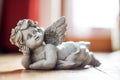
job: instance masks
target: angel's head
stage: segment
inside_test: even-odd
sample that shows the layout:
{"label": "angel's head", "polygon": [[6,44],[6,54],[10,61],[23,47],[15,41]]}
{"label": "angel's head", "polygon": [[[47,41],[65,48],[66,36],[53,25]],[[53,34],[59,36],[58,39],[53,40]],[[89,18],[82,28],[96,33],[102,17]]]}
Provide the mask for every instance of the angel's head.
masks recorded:
{"label": "angel's head", "polygon": [[35,22],[29,19],[22,19],[24,20],[20,20],[17,24],[17,26],[13,29],[12,29],[10,38],[10,42],[15,45],[21,49],[22,49],[23,46],[25,46],[31,49],[34,49],[38,47],[43,43],[44,35],[44,30],[42,28],[38,28],[38,26],[37,22]]}

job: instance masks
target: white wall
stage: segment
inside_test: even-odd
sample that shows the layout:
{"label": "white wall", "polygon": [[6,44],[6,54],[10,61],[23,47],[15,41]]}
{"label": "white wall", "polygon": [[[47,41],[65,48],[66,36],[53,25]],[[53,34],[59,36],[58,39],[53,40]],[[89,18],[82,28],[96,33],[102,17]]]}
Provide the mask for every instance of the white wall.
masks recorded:
{"label": "white wall", "polygon": [[54,21],[58,18],[60,17],[61,13],[61,0],[40,0],[40,11],[39,9],[40,13],[39,11],[40,15],[40,21],[39,19],[40,23],[40,26],[45,27],[47,27]]}

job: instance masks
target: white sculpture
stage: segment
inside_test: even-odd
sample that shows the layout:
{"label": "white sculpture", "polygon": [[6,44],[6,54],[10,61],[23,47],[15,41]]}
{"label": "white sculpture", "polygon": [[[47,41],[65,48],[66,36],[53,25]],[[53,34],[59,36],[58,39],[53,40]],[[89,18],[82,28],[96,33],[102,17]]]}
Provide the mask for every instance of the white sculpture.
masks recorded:
{"label": "white sculpture", "polygon": [[17,26],[13,29],[12,29],[10,38],[10,42],[18,47],[19,47],[19,52],[20,50],[23,54],[22,65],[27,69],[71,69],[80,67],[84,67],[86,65],[91,65],[95,67],[100,65],[100,62],[96,59],[94,57],[91,53],[88,48],[90,43],[88,42],[63,42],[65,36],[66,28],[67,24],[65,23],[65,19],[66,18],[62,17],[59,19],[51,25],[51,26],[44,30],[43,28],[39,28],[37,22],[35,22],[29,19],[25,19],[21,20],[17,23]]}

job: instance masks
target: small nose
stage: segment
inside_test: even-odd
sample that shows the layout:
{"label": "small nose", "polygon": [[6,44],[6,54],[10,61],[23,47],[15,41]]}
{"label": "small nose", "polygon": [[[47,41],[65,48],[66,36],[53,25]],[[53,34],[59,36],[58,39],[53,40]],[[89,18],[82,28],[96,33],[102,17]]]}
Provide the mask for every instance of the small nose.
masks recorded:
{"label": "small nose", "polygon": [[35,33],[34,35],[33,33],[33,37],[36,37]]}

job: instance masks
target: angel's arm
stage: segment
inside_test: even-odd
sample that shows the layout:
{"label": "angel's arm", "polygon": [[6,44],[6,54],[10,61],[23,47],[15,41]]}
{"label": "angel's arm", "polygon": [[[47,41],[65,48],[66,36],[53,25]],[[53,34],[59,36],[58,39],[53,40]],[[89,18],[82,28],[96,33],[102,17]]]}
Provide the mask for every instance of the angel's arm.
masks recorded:
{"label": "angel's arm", "polygon": [[29,69],[29,66],[31,62],[30,58],[30,54],[24,54],[23,58],[22,59],[22,65],[25,67],[23,68]]}
{"label": "angel's arm", "polygon": [[45,46],[45,56],[46,58],[42,60],[40,60],[34,63],[29,66],[31,70],[32,69],[53,69],[55,67],[57,60],[57,49],[54,45],[48,44]]}
{"label": "angel's arm", "polygon": [[31,60],[29,48],[25,47],[24,46],[21,50],[22,54],[23,52],[22,65],[25,67],[23,68],[29,69],[29,66],[31,62]]}

